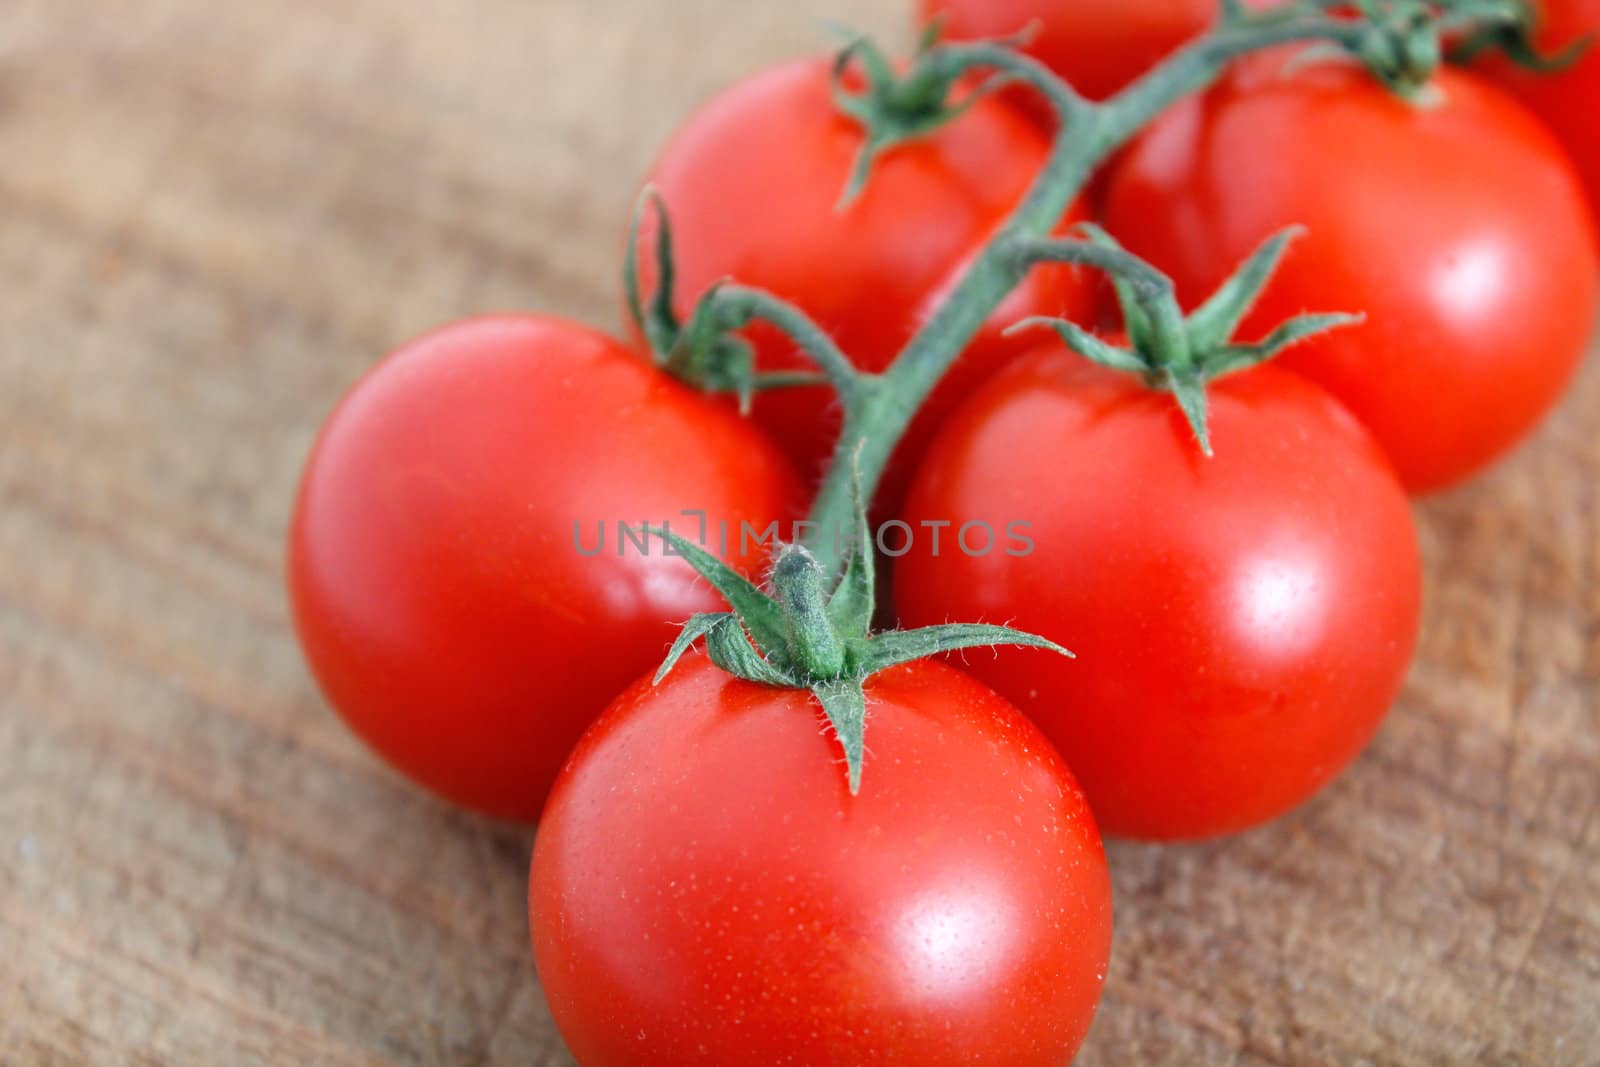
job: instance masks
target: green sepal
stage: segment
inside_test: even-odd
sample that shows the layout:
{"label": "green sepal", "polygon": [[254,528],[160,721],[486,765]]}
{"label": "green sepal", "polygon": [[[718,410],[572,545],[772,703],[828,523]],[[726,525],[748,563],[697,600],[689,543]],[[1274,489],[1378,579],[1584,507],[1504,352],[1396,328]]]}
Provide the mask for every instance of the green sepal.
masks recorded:
{"label": "green sepal", "polygon": [[843,573],[827,605],[828,617],[836,632],[847,640],[868,634],[875,608],[876,589],[875,550],[858,475],[852,474],[852,493],[855,504],[855,529],[852,542],[846,556]]}
{"label": "green sepal", "polygon": [[802,684],[764,656],[752,645],[747,632],[735,614],[728,612],[699,614],[691,618],[680,631],[653,679],[653,684],[659,685],[695,643],[704,636],[709,657],[719,668],[744,680],[772,686],[799,688]]}
{"label": "green sepal", "polygon": [[733,333],[745,323],[729,321],[717,303],[717,293],[729,282],[721,280],[711,285],[696,303],[685,326],[680,330],[666,356],[665,367],[677,376],[693,382],[706,391],[730,392],[736,395],[741,414],[748,414],[755,390],[755,350],[748,340]]}
{"label": "green sepal", "polygon": [[[1552,54],[1541,54],[1534,40],[1536,13],[1531,5],[1524,5],[1527,15],[1516,24],[1476,28],[1451,49],[1449,59],[1458,64],[1470,64],[1488,50],[1499,51],[1514,65],[1534,73],[1545,74],[1563,73],[1581,60],[1600,40],[1595,33],[1587,33]],[[1441,29],[1449,31],[1457,20],[1447,16],[1441,23]]]}
{"label": "green sepal", "polygon": [[1229,342],[1276,272],[1290,243],[1305,234],[1305,227],[1292,226],[1278,232],[1260,245],[1246,260],[1187,320],[1193,351],[1206,352],[1220,348]]}
{"label": "green sepal", "polygon": [[781,669],[752,645],[747,633],[737,620],[730,616],[728,621],[713,628],[707,636],[707,652],[713,663],[724,670],[745,680],[776,687],[798,687],[801,683],[787,672]]}
{"label": "green sepal", "polygon": [[652,685],[659,685],[670,673],[695,642],[725,623],[737,620],[731,612],[703,613],[691,617],[683,626],[671,646],[653,678]]}
{"label": "green sepal", "polygon": [[[630,316],[649,344],[652,353],[658,362],[664,361],[677,341],[681,326],[673,306],[673,296],[676,282],[671,227],[664,201],[657,190],[648,186],[638,200],[631,220],[623,268],[624,287]],[[647,306],[643,296],[638,266],[638,249],[647,212],[654,208],[658,226],[654,251],[657,268],[657,285]]]}
{"label": "green sepal", "polygon": [[1365,315],[1340,313],[1303,314],[1282,323],[1260,342],[1246,345],[1226,345],[1206,357],[1203,370],[1207,380],[1215,380],[1226,375],[1250,368],[1273,359],[1286,349],[1318,335],[1337,329],[1361,324],[1367,320]]}
{"label": "green sepal", "polygon": [[1240,23],[1268,24],[1276,16],[1287,20],[1314,8],[1338,17],[1340,8],[1354,8],[1359,19],[1345,22],[1351,33],[1338,43],[1329,42],[1305,48],[1293,57],[1285,71],[1289,74],[1311,64],[1331,59],[1357,62],[1394,93],[1418,105],[1431,106],[1440,96],[1433,79],[1444,60],[1467,64],[1489,49],[1500,50],[1516,64],[1538,71],[1560,70],[1583,53],[1581,41],[1553,56],[1540,55],[1533,41],[1537,10],[1526,0],[1304,0],[1299,4],[1283,4],[1269,11],[1240,18]]}
{"label": "green sepal", "polygon": [[[1155,327],[1146,309],[1147,302],[1152,294],[1146,293],[1130,278],[1113,273],[1109,277],[1124,319],[1124,328],[1134,351],[1142,354],[1150,351],[1155,342]],[[1077,228],[1089,241],[1115,251],[1124,251],[1121,245],[1107,230],[1095,223],[1082,223]]]}
{"label": "green sepal", "polygon": [[1205,380],[1191,368],[1182,370],[1166,372],[1166,388],[1171,392],[1190,427],[1197,443],[1204,455],[1210,459],[1214,453],[1210,442],[1208,420],[1208,400]]}
{"label": "green sepal", "polygon": [[1521,12],[1515,20],[1482,27],[1474,10],[1447,11],[1440,20],[1440,31],[1447,38],[1456,37],[1456,43],[1450,51],[1450,61],[1468,65],[1487,51],[1498,51],[1517,66],[1537,74],[1561,74],[1600,43],[1600,34],[1585,34],[1551,54],[1541,53],[1534,37],[1539,28],[1539,9],[1534,3],[1523,0],[1517,5]]}
{"label": "green sepal", "polygon": [[734,284],[729,279],[722,279],[712,284],[697,302],[686,325],[679,332],[666,360],[667,369],[709,391],[733,393],[737,398],[740,414],[748,415],[756,393],[775,389],[830,385],[827,375],[816,372],[793,371],[759,372],[756,366],[756,352],[752,343],[735,332],[749,325],[753,318],[738,300],[734,309],[719,297]]}
{"label": "green sepal", "polygon": [[866,714],[865,697],[862,680],[854,677],[815,682],[810,688],[818,700],[845,754],[848,787],[851,795],[858,795],[860,791],[864,759],[864,737]]}
{"label": "green sepal", "polygon": [[1003,332],[1008,336],[1022,330],[1037,327],[1045,327],[1054,331],[1068,348],[1090,361],[1114,370],[1132,373],[1147,374],[1153,369],[1135,351],[1116,346],[1069,320],[1037,316],[1020,321]]}
{"label": "green sepal", "polygon": [[[698,299],[685,324],[674,310],[674,292],[676,281],[674,246],[669,214],[662,198],[654,188],[644,190],[632,216],[623,266],[623,282],[629,316],[647,341],[653,361],[672,376],[704,391],[735,394],[740,414],[749,414],[755,394],[765,390],[829,385],[826,375],[807,372],[759,372],[756,367],[756,352],[750,342],[734,332],[748,325],[748,316],[734,319],[717,300],[718,292],[729,283],[725,280],[715,283]],[[643,292],[639,268],[639,247],[647,214],[653,209],[658,222],[654,251],[658,284],[647,301]]]}
{"label": "green sepal", "polygon": [[941,42],[944,36],[945,23],[947,16],[945,12],[939,12],[926,23],[919,34],[915,49],[915,54],[920,56],[930,51]]}
{"label": "green sepal", "polygon": [[[836,55],[830,74],[831,90],[836,109],[862,126],[864,139],[836,208],[846,211],[863,191],[877,159],[895,147],[925,138],[962,116],[981,99],[1017,82],[1008,74],[990,74],[952,104],[951,97],[962,76],[959,70],[939,62],[938,54],[931,44],[920,48],[908,72],[900,77],[880,47],[867,36],[855,35]],[[865,86],[859,92],[848,89],[844,79],[853,62],[860,62]]]}
{"label": "green sepal", "polygon": [[666,529],[646,526],[645,533],[660,537],[673,547],[713,588],[725,598],[763,651],[783,650],[786,645],[786,624],[779,604],[730,566],[698,545]]}
{"label": "green sepal", "polygon": [[1402,98],[1415,101],[1422,97],[1444,57],[1439,37],[1438,20],[1431,0],[1350,0],[1362,19],[1359,35],[1346,51],[1364,66],[1372,76]]}
{"label": "green sepal", "polygon": [[975,648],[988,648],[1009,645],[1046,649],[1073,658],[1073,653],[1058,644],[1043,637],[1004,626],[984,624],[946,624],[907,631],[892,631],[872,637],[860,649],[856,666],[861,673],[869,675],[888,668],[947,652]]}
{"label": "green sepal", "polygon": [[870,35],[846,24],[829,20],[823,24],[842,44],[839,52],[835,53],[832,69],[833,89],[837,103],[840,87],[838,83],[853,59],[859,61],[870,84],[891,85],[895,79],[893,65],[882,49]]}

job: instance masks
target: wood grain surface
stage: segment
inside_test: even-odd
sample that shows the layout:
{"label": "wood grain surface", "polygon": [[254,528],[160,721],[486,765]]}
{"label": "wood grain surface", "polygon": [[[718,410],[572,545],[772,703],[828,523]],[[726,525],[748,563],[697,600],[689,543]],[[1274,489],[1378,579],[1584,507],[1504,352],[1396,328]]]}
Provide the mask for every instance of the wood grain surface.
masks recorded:
{"label": "wood grain surface", "polygon": [[[413,790],[372,759],[321,702],[298,658],[280,584],[283,532],[296,474],[321,416],[377,354],[422,329],[467,312],[530,306],[615,325],[618,237],[639,175],[672,126],[715,89],[771,60],[822,46],[821,17],[844,18],[903,42],[903,0],[455,0],[3,0],[0,30],[0,1064],[566,1064],[527,951],[523,886],[532,833],[456,813]],[[1600,366],[1591,365],[1561,412],[1516,457],[1470,488],[1420,506],[1430,585],[1421,656],[1400,704],[1372,749],[1319,800],[1267,829],[1202,848],[1113,847],[1119,931],[1108,992],[1084,1064],[1597,1064],[1600,1043]]]}

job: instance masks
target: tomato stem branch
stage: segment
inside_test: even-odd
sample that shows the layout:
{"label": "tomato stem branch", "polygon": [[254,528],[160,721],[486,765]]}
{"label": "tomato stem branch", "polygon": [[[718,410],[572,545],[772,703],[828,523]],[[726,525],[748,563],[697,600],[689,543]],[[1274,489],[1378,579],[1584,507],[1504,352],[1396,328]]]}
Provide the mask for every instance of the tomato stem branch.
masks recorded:
{"label": "tomato stem branch", "polygon": [[783,332],[817,367],[837,393],[847,410],[858,402],[866,375],[857,369],[828,333],[796,305],[766,290],[726,282],[707,297],[710,313],[715,315],[721,328],[729,330],[741,329],[753,321],[764,321]]}
{"label": "tomato stem branch", "polygon": [[1106,232],[1096,227],[1084,227],[1092,235],[1089,240],[1029,238],[1016,242],[1016,257],[1023,271],[1044,262],[1068,263],[1092,267],[1106,273],[1126,291],[1148,325],[1151,346],[1162,353],[1168,367],[1179,372],[1191,364],[1192,356],[1182,313],[1171,279],[1148,263],[1121,248]]}
{"label": "tomato stem branch", "polygon": [[[948,80],[974,70],[996,70],[1039,93],[1054,108],[1060,123],[1046,163],[1004,227],[972,263],[963,278],[882,376],[859,380],[847,403],[845,423],[828,470],[811,509],[812,536],[806,543],[829,574],[840,566],[836,532],[845,527],[852,510],[853,476],[869,497],[875,492],[890,457],[914,415],[954,361],[1024,277],[1032,262],[1020,251],[1029,239],[1042,239],[1054,231],[1096,167],[1170,105],[1214,82],[1234,57],[1295,41],[1331,41],[1353,49],[1367,30],[1366,24],[1334,19],[1321,12],[1297,10],[1289,16],[1231,16],[1221,28],[1173,55],[1120,95],[1102,104],[1090,103],[1038,61],[993,42],[937,45],[919,56],[908,77],[917,77],[919,65],[936,64]],[[1048,246],[1064,262],[1127,262],[1073,243]],[[1181,332],[1181,325],[1157,320],[1156,330]]]}

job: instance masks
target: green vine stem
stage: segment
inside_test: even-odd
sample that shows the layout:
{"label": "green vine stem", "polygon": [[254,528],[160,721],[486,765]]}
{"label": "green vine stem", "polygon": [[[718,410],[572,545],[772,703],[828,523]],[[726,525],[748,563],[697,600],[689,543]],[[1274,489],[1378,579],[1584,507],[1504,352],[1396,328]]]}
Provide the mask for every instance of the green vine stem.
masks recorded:
{"label": "green vine stem", "polygon": [[[1511,24],[1504,0],[1350,0],[1365,17],[1351,20],[1326,14],[1338,0],[1307,0],[1264,14],[1247,12],[1240,0],[1220,0],[1223,21],[1216,31],[1176,53],[1116,98],[1091,104],[1040,63],[998,42],[939,45],[927,39],[903,76],[868,40],[852,39],[835,64],[833,89],[838,107],[865,128],[861,157],[843,194],[847,206],[880,154],[956,120],[972,101],[1004,85],[1026,84],[1050,102],[1060,125],[1046,163],[1009,219],[978,255],[954,289],[884,373],[859,371],[826,332],[795,305],[765,291],[725,282],[710,287],[683,323],[673,311],[671,233],[659,199],[647,192],[637,215],[624,273],[629,305],[657,360],[670,371],[706,388],[736,391],[746,404],[754,389],[796,380],[756,374],[753,347],[737,332],[758,319],[784,332],[839,394],[846,419],[828,472],[813,504],[805,543],[778,546],[768,589],[759,588],[701,547],[664,529],[650,529],[722,593],[732,610],[695,616],[686,623],[655,677],[659,684],[694,643],[703,641],[711,661],[738,678],[811,692],[844,749],[851,793],[861,788],[867,710],[865,682],[878,671],[940,652],[1008,644],[1071,654],[1046,639],[999,626],[957,623],[914,631],[874,633],[874,547],[866,512],[889,458],[929,392],[1029,270],[1043,262],[1085,266],[1110,275],[1122,305],[1130,346],[1122,349],[1068,321],[1029,319],[1013,329],[1048,326],[1084,357],[1135,374],[1173,394],[1207,454],[1206,382],[1267,360],[1288,345],[1359,320],[1344,314],[1298,315],[1260,342],[1239,345],[1231,337],[1272,274],[1297,230],[1268,239],[1205,304],[1186,316],[1168,278],[1093,225],[1081,227],[1082,237],[1051,236],[1095,168],[1174,102],[1211,84],[1236,56],[1294,42],[1321,42],[1359,60],[1399,93],[1419,93],[1440,59],[1439,25],[1486,30]],[[660,217],[656,251],[660,284],[648,303],[640,290],[636,245],[644,212],[652,204]],[[852,59],[862,65],[864,87],[855,92],[844,76]]]}
{"label": "green vine stem", "polygon": [[[830,337],[798,307],[768,292],[724,281],[702,295],[685,324],[673,312],[671,232],[659,198],[647,190],[635,218],[624,274],[630,309],[659,363],[670,372],[705,389],[735,392],[746,410],[756,390],[826,382],[838,393],[845,418],[828,471],[813,502],[804,543],[826,575],[836,574],[843,562],[839,532],[849,527],[854,479],[871,500],[890,457],[922,404],[948,369],[1034,265],[1044,262],[1075,264],[1109,272],[1136,320],[1128,323],[1140,350],[1160,353],[1164,373],[1196,425],[1204,426],[1193,338],[1215,332],[1181,314],[1169,280],[1092,228],[1085,240],[1050,238],[1096,168],[1172,104],[1213,84],[1235,58],[1295,42],[1309,45],[1297,62],[1328,52],[1360,62],[1402,96],[1420,97],[1442,57],[1440,35],[1446,29],[1514,52],[1529,32],[1522,0],[1303,0],[1264,12],[1249,12],[1240,0],[1220,0],[1221,23],[1107,102],[1091,103],[1041,63],[1000,41],[938,43],[927,38],[902,73],[870,41],[854,37],[840,53],[832,74],[836,105],[864,128],[863,147],[844,193],[843,210],[883,153],[956,120],[978,98],[1004,86],[1023,85],[1045,98],[1058,118],[1058,129],[1046,161],[1018,206],[887,370],[877,375],[858,370]],[[822,373],[757,373],[753,347],[736,331],[759,319],[784,332]],[[637,248],[644,212],[654,205],[660,224],[655,245],[659,284],[648,303],[640,292]],[[1336,8],[1355,7],[1357,19],[1328,14]],[[854,61],[863,75],[854,84],[845,76]],[[1250,288],[1248,272],[1235,285]]]}
{"label": "green vine stem", "polygon": [[[916,77],[924,64],[936,65],[939,76],[953,78],[975,71],[1001,71],[1009,80],[1037,90],[1058,113],[1059,127],[1048,160],[1012,216],[968,269],[964,277],[884,374],[860,379],[854,402],[846,406],[844,427],[809,516],[814,533],[806,545],[830,573],[839,566],[834,534],[850,521],[852,464],[867,495],[875,492],[891,454],[926,397],[1032,265],[1030,242],[1049,237],[1096,167],[1169,106],[1214,82],[1235,57],[1286,43],[1328,41],[1354,50],[1369,30],[1366,24],[1301,10],[1290,16],[1268,18],[1235,13],[1215,32],[1182,49],[1121,94],[1102,104],[1090,104],[1042,64],[997,43],[937,45],[920,57],[906,77]],[[1115,257],[1117,269],[1130,276],[1138,268],[1090,241],[1052,244],[1052,259],[1104,267]]]}
{"label": "green vine stem", "polygon": [[[713,331],[739,330],[757,320],[764,321],[780,330],[818,367],[847,410],[856,403],[865,374],[857,369],[828,333],[819,326],[796,305],[765,290],[728,282],[714,287],[703,296],[690,321],[703,316],[711,320]],[[807,376],[810,384],[815,382],[815,376]]]}
{"label": "green vine stem", "polygon": [[[1352,19],[1328,14],[1335,0],[1308,0],[1264,13],[1249,13],[1238,0],[1224,0],[1219,28],[1178,51],[1116,97],[1100,104],[1090,103],[1042,64],[997,42],[934,44],[920,53],[900,83],[954,86],[965,76],[982,71],[1039,92],[1053,108],[1060,122],[1049,157],[1023,200],[945,300],[882,375],[859,375],[846,402],[844,427],[809,517],[813,534],[805,543],[829,574],[840,566],[835,533],[849,522],[853,477],[870,497],[913,416],[948,369],[1033,264],[1047,259],[1109,270],[1137,292],[1146,291],[1152,331],[1181,374],[1188,334],[1164,279],[1101,241],[1046,241],[1096,168],[1171,105],[1212,85],[1233,60],[1248,54],[1292,43],[1322,44],[1365,63],[1378,77],[1402,93],[1425,82],[1440,59],[1439,27],[1511,30],[1517,18],[1509,0],[1355,0],[1364,17]],[[869,126],[867,155],[882,149]],[[870,124],[871,107],[847,109]]]}

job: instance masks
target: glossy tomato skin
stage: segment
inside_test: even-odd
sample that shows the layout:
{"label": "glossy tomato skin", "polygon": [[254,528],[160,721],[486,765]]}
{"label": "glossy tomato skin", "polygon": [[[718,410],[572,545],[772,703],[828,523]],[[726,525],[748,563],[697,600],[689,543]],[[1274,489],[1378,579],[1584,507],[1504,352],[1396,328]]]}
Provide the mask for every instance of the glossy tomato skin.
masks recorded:
{"label": "glossy tomato skin", "polygon": [[[920,0],[919,8],[924,24],[940,17],[946,37],[958,40],[1007,38],[1033,25],[1037,31],[1022,49],[1040,60],[1092,100],[1108,98],[1147,72],[1169,54],[1212,27],[1220,10],[1217,0],[997,0]],[[1247,7],[1271,7],[1271,0],[1247,0]]]}
{"label": "glossy tomato skin", "polygon": [[684,618],[720,603],[682,560],[617,547],[618,523],[667,522],[693,538],[698,521],[679,517],[680,508],[700,509],[734,524],[727,559],[754,576],[763,560],[740,554],[738,522],[749,519],[757,528],[793,514],[801,502],[797,478],[772,444],[721,406],[668,379],[623,345],[586,327],[553,318],[508,316],[464,321],[428,335],[382,361],[348,393],[326,423],[307,464],[292,521],[289,576],[296,628],[309,663],[329,700],[354,730],[395,766],[442,796],[492,815],[532,821],[570,748],[612,698],[659,658]]}
{"label": "glossy tomato skin", "polygon": [[1276,817],[1313,794],[1358,754],[1391,706],[1409,665],[1419,623],[1420,563],[1406,496],[1371,437],[1326,392],[1271,366],[1216,381],[1209,390],[1214,458],[1202,456],[1171,397],[1054,347],[1018,359],[947,422],[914,482],[904,516],[915,527],[926,521],[1030,523],[1031,553],[973,555],[945,548],[936,558],[926,537],[896,564],[896,606],[908,627],[959,618],[999,621],[1052,638],[1077,652],[1076,660],[1033,658],[1008,650],[970,659],[969,670],[1034,718],[1074,769],[1106,834],[1158,840],[1203,838],[1242,830]]}
{"label": "glossy tomato skin", "polygon": [[1172,275],[1185,302],[1202,300],[1264,237],[1291,224],[1307,227],[1242,331],[1252,337],[1303,310],[1366,312],[1367,324],[1326,335],[1288,352],[1282,362],[1333,392],[1373,430],[1409,488],[1418,493],[1457,483],[1509,450],[1557,400],[1587,347],[1596,314],[1597,262],[1593,226],[1573,169],[1549,134],[1509,97],[1465,72],[1443,71],[1437,79],[1438,102],[1420,108],[1395,97],[1355,67],[1325,63],[1285,75],[1286,53],[1272,52],[1246,62],[1212,92],[1174,107],[1126,154],[1110,178],[1107,225],[1128,247]]}
{"label": "glossy tomato skin", "polygon": [[[808,59],[768,69],[724,92],[693,117],[668,143],[647,179],[667,204],[675,239],[679,311],[686,314],[709,285],[727,278],[773,291],[806,310],[862,369],[882,371],[939,304],[1023,195],[1049,153],[1046,137],[1002,102],[989,98],[925,141],[903,146],[882,156],[860,198],[844,209],[839,203],[864,137],[858,124],[838,112],[830,94],[827,62]],[[1089,319],[1096,304],[1094,279],[1074,268],[1037,269],[989,320],[926,406],[901,449],[899,470],[910,464],[943,414],[978,381],[1022,348],[1000,332],[1018,319],[1040,313]],[[820,476],[837,435],[840,413],[829,389],[807,388],[769,392],[756,401],[754,416],[789,453],[803,477]],[[748,330],[763,369],[812,369],[812,364],[776,331],[759,324]],[[641,264],[648,289],[656,285],[653,265]],[[651,248],[653,226],[640,247]]]}
{"label": "glossy tomato skin", "polygon": [[859,796],[849,796],[840,754],[810,693],[762,687],[730,677],[696,653],[657,688],[646,679],[619,699],[584,739],[555,787],[536,843],[530,888],[532,934],[540,978],[556,1023],[578,1061],[588,1067],[803,1064],[821,1067],[875,1063],[1061,1065],[1070,1059],[1090,1024],[1108,960],[1111,930],[1110,886],[1098,832],[1071,775],[1043,737],[1009,704],[955,669],[925,661],[893,669],[868,681],[868,754]]}
{"label": "glossy tomato skin", "polygon": [[[1543,74],[1518,68],[1501,57],[1485,59],[1482,68],[1549,124],[1572,157],[1582,175],[1592,207],[1600,207],[1600,103],[1600,52],[1592,44],[1588,52],[1569,68],[1559,73]],[[1540,15],[1536,44],[1543,53],[1554,55],[1589,34],[1600,40],[1600,0],[1534,0]]]}

